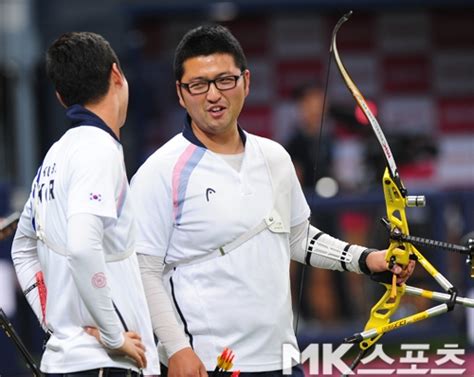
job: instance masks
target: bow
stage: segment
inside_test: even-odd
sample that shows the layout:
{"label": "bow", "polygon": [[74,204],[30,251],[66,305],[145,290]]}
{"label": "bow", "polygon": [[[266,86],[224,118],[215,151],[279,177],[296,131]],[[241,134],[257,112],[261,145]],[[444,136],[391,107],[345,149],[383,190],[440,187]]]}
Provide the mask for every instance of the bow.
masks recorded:
{"label": "bow", "polygon": [[20,216],[20,212],[14,212],[7,217],[3,219],[0,220],[0,241],[1,241],[12,235],[16,228],[19,221]]}
{"label": "bow", "polygon": [[18,335],[4,311],[0,307],[0,327],[5,333],[14,343],[17,349],[21,354],[26,364],[31,371],[34,377],[43,377],[43,373],[41,372],[34,359]]}
{"label": "bow", "polygon": [[[369,319],[363,331],[345,339],[349,343],[359,343],[360,352],[351,366],[351,370],[355,369],[358,363],[383,334],[413,323],[451,311],[458,304],[473,308],[474,300],[467,298],[459,297],[456,289],[417,249],[414,245],[430,246],[461,253],[467,255],[467,259],[471,264],[471,276],[474,276],[474,268],[472,264],[472,257],[474,253],[474,240],[470,240],[468,246],[463,246],[411,236],[405,211],[405,207],[421,207],[425,205],[425,196],[409,196],[407,190],[401,180],[391,149],[377,120],[369,108],[363,96],[350,77],[341,60],[337,49],[336,38],[338,30],[348,20],[352,13],[351,11],[340,18],[333,30],[331,46],[331,51],[344,81],[358,105],[366,116],[382,148],[387,166],[383,175],[382,182],[387,215],[383,222],[390,235],[390,242],[386,255],[386,260],[390,269],[396,264],[403,267],[407,266],[410,260],[416,260],[437,282],[445,292],[435,292],[405,285],[396,285],[396,275],[392,276],[391,282],[378,281],[386,287],[386,292],[378,302],[372,307]],[[425,297],[442,303],[431,308],[395,321],[391,322],[391,318],[399,307],[401,299],[404,294],[408,294]]]}

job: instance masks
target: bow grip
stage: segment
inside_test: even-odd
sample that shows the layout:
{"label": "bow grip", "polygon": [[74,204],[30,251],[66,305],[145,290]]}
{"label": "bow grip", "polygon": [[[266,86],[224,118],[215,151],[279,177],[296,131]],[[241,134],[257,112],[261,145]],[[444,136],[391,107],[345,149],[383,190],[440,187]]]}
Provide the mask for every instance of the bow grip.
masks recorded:
{"label": "bow grip", "polygon": [[410,254],[408,250],[403,249],[399,248],[397,243],[391,243],[386,254],[385,258],[388,264],[389,269],[393,268],[394,265],[397,264],[403,267],[407,266],[410,260]]}

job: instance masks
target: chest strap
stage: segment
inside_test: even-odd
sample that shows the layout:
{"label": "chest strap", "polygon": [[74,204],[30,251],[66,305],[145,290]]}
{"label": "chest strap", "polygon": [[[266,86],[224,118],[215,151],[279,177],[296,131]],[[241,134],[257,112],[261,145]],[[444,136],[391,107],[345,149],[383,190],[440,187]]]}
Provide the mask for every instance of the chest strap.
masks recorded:
{"label": "chest strap", "polygon": [[204,262],[215,258],[224,256],[236,249],[258,234],[267,229],[274,233],[286,233],[280,215],[273,209],[270,214],[266,217],[256,226],[248,230],[232,241],[219,247],[204,255],[198,256],[180,261],[179,262],[167,264],[167,269],[171,269],[177,266],[188,266]]}

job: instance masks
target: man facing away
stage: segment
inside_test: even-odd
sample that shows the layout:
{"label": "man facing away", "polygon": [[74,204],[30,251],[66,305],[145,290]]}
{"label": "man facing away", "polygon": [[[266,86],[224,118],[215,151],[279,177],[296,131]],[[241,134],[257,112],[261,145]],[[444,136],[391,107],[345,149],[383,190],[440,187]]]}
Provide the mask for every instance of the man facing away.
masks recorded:
{"label": "man facing away", "polygon": [[[376,251],[335,239],[308,224],[310,211],[288,154],[278,143],[248,133],[240,128],[237,121],[250,87],[250,74],[242,47],[229,30],[221,26],[202,26],[189,31],[181,40],[175,53],[174,68],[179,102],[187,111],[183,132],[173,138],[153,154],[138,171],[131,184],[138,225],[137,251],[154,330],[160,341],[159,350],[170,377],[193,377],[204,376],[215,367],[216,357],[226,346],[235,351],[235,366],[243,376],[282,376],[282,343],[296,345],[290,294],[289,265],[291,259],[317,267],[368,273],[386,271],[385,251]],[[399,265],[392,268],[403,282],[414,266],[403,270]],[[293,375],[302,375],[301,369],[294,367]],[[330,253],[330,258],[313,252]]]}
{"label": "man facing away", "polygon": [[159,364],[150,321],[134,247],[133,219],[120,137],[120,128],[124,125],[128,104],[128,84],[115,53],[104,37],[88,32],[75,32],[62,35],[48,49],[46,59],[47,73],[54,85],[58,99],[67,109],[66,113],[72,127],[49,149],[33,181],[31,193],[22,214],[12,247],[12,257],[21,287],[44,329],[50,333],[41,362],[41,371],[50,376],[139,376],[143,367],[146,375],[159,374]]}

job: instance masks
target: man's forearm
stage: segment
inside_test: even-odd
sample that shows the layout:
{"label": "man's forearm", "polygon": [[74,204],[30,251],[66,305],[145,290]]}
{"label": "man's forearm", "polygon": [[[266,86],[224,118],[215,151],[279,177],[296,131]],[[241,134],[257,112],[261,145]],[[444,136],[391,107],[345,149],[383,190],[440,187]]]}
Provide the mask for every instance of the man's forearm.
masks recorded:
{"label": "man's forearm", "polygon": [[164,265],[164,259],[161,257],[156,257],[147,255],[139,254],[138,258],[140,269],[153,327],[155,333],[165,348],[168,358],[178,351],[191,346],[182,328],[176,318],[172,304],[163,284],[162,276]]}
{"label": "man's forearm", "polygon": [[102,342],[109,348],[115,349],[120,347],[124,342],[123,333],[124,329],[116,312],[113,303],[110,289],[107,283],[107,277],[105,265],[105,257],[102,248],[103,231],[104,227],[100,217],[87,214],[79,214],[71,217],[68,222],[68,264],[82,300],[99,328]]}
{"label": "man's forearm", "polygon": [[308,225],[308,220],[290,229],[290,248],[292,259],[302,263],[321,268],[342,271],[346,270],[358,273],[362,273],[361,267],[359,261],[362,254],[367,248],[357,245],[352,245],[331,236],[321,231],[316,227]]}

